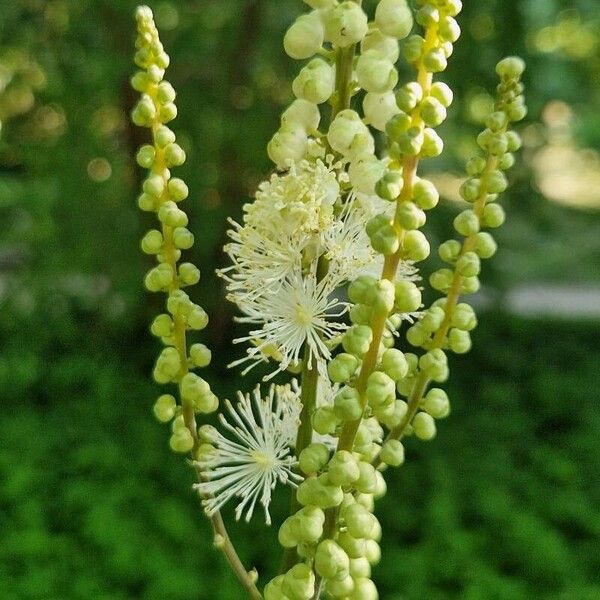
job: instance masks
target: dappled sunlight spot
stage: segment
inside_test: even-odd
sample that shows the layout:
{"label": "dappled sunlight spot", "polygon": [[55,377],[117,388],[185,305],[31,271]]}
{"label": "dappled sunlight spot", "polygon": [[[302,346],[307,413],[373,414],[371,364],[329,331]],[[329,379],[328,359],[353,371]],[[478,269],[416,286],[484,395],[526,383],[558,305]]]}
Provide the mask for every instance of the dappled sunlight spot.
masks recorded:
{"label": "dappled sunlight spot", "polygon": [[600,208],[600,155],[592,148],[577,148],[571,135],[572,110],[565,102],[553,101],[546,105],[542,114],[546,127],[547,144],[539,148],[532,156],[531,163],[534,172],[536,185],[545,196],[551,200],[568,205],[589,208]]}
{"label": "dappled sunlight spot", "polygon": [[221,204],[221,196],[218,190],[214,188],[207,188],[202,192],[201,201],[202,206],[206,209],[211,210],[218,208]]}
{"label": "dappled sunlight spot", "polygon": [[111,177],[112,173],[112,168],[109,162],[104,158],[94,158],[88,163],[87,170],[88,176],[94,181],[100,183],[106,181]]}

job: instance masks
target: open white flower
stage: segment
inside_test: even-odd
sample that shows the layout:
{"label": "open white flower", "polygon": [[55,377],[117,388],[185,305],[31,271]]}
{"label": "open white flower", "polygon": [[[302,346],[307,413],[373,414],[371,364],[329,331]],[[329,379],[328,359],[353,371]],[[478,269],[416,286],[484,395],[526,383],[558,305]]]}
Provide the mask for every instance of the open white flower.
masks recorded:
{"label": "open white flower", "polygon": [[278,290],[269,290],[261,296],[247,298],[238,304],[246,316],[237,318],[240,322],[261,325],[261,328],[251,330],[247,336],[233,340],[237,343],[251,341],[252,345],[247,350],[247,356],[231,364],[233,366],[249,361],[251,369],[257,363],[265,360],[265,350],[275,347],[279,354],[279,367],[275,373],[300,364],[305,343],[309,353],[309,365],[325,374],[325,362],[331,357],[326,342],[347,326],[332,319],[342,315],[346,310],[346,304],[332,297],[331,281],[326,277],[319,283],[314,272],[304,275],[300,270],[296,270],[280,283]]}
{"label": "open white flower", "polygon": [[208,515],[212,515],[232,498],[242,498],[235,510],[238,521],[245,511],[245,520],[250,521],[257,501],[264,507],[266,523],[270,525],[271,520],[268,508],[273,490],[278,483],[294,485],[303,478],[293,470],[297,460],[289,450],[298,426],[301,407],[298,395],[288,386],[278,386],[272,385],[266,398],[262,397],[258,385],[252,394],[238,393],[238,401],[235,406],[227,400],[225,404],[229,415],[220,414],[221,425],[231,434],[228,438],[211,426],[202,426],[200,437],[214,447],[196,463],[204,480],[194,486],[203,497],[203,504]]}

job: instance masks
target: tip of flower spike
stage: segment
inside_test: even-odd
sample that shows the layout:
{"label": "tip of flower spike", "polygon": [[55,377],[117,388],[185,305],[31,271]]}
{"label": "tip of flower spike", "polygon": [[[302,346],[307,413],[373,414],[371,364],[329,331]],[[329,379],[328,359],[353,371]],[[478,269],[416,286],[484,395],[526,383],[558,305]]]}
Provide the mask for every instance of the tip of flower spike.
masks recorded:
{"label": "tip of flower spike", "polygon": [[140,21],[153,19],[153,15],[152,11],[150,7],[146,5],[141,5],[136,8],[135,15],[136,19]]}

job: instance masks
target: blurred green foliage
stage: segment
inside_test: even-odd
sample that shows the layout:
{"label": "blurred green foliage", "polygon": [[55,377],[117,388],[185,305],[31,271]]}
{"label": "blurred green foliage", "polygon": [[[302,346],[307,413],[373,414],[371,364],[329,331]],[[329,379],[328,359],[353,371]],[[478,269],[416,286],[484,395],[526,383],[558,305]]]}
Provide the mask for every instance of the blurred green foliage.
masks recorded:
{"label": "blurred green foliage", "polygon": [[[138,250],[138,241],[149,222],[134,206],[140,175],[131,157],[145,134],[129,125],[128,112],[136,98],[128,87],[133,39],[132,2],[128,0],[17,0],[0,4],[0,317],[0,599],[240,598],[237,586],[210,545],[209,528],[190,489],[192,477],[182,460],[168,453],[166,432],[151,419],[150,408],[157,389],[148,379],[156,347],[146,330],[157,300],[142,292],[141,279],[148,262]],[[595,600],[600,597],[598,414],[596,407],[600,324],[526,321],[498,313],[484,313],[471,356],[454,359],[450,392],[455,410],[432,445],[409,443],[407,465],[391,476],[390,491],[378,510],[385,527],[384,559],[376,574],[385,600],[429,598]],[[580,210],[548,202],[541,193],[535,155],[551,141],[549,106],[558,101],[572,112],[571,142],[592,151],[600,149],[600,8],[595,0],[483,0],[467,4],[461,21],[464,32],[446,77],[458,98],[443,129],[448,152],[429,169],[455,174],[470,151],[494,81],[493,64],[508,52],[527,57],[528,118],[524,162],[514,171],[507,226],[500,233],[501,249],[484,274],[490,288],[499,292],[525,280],[597,282],[600,251],[599,201]],[[204,267],[204,283],[195,294],[213,317],[206,335],[216,357],[211,378],[225,396],[240,383],[224,366],[239,350],[232,347],[231,308],[222,302],[222,288],[212,273],[224,260],[220,250],[228,216],[239,217],[241,206],[270,167],[264,148],[290,95],[290,82],[298,65],[284,57],[280,42],[286,26],[305,6],[298,0],[159,0],[151,3],[172,61],[169,77],[179,93],[176,132],[190,159],[178,172],[193,190],[187,208],[198,240],[193,260]],[[266,575],[277,563],[274,530],[265,533],[258,522],[232,528],[244,557]],[[434,238],[444,236],[459,205],[445,201],[429,228]],[[280,519],[288,502],[283,492],[277,499]]]}

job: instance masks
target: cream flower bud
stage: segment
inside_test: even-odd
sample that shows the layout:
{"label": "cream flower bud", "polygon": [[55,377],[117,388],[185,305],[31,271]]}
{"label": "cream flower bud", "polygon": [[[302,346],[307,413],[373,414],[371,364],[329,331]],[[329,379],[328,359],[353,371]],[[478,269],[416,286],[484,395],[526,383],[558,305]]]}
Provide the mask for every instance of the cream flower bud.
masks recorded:
{"label": "cream flower bud", "polygon": [[285,576],[283,575],[279,575],[269,582],[266,586],[264,590],[264,600],[289,600],[289,597],[284,594],[282,590],[283,581]]}
{"label": "cream flower bud", "polygon": [[169,394],[164,394],[159,397],[154,404],[153,411],[156,418],[162,423],[166,423],[172,420],[176,414],[177,405],[175,397]]}
{"label": "cream flower bud", "polygon": [[283,169],[289,167],[290,162],[294,163],[300,161],[305,155],[307,151],[308,139],[306,132],[301,127],[290,125],[284,125],[274,135],[268,144],[267,149],[269,157],[279,168]]}
{"label": "cream flower bud", "polygon": [[324,29],[318,11],[314,11],[308,14],[301,15],[287,31],[283,42],[285,51],[290,57],[299,60],[306,59],[312,56],[321,48],[324,38]]}
{"label": "cream flower bud", "polygon": [[282,589],[283,593],[289,596],[290,600],[310,600],[314,593],[315,577],[309,565],[304,563],[299,563],[294,566],[285,574],[282,585]]}
{"label": "cream flower bud", "polygon": [[375,528],[375,517],[364,507],[360,504],[356,503],[347,507],[344,512],[344,519],[346,523],[347,529],[351,536],[358,538],[372,539]]}
{"label": "cream flower bud", "polygon": [[358,578],[354,580],[354,588],[352,592],[348,597],[348,600],[378,600],[379,596],[375,585],[372,580],[365,578]]}
{"label": "cream flower bud", "polygon": [[333,149],[343,155],[350,157],[374,152],[374,141],[367,127],[362,121],[357,112],[351,109],[345,109],[337,114],[330,126],[327,136],[328,141]]}
{"label": "cream flower bud", "polygon": [[349,380],[357,370],[359,363],[358,359],[353,355],[345,353],[339,354],[330,361],[327,368],[329,376],[332,382],[342,383]]}
{"label": "cream flower bud", "polygon": [[363,408],[360,399],[360,395],[356,389],[351,387],[345,387],[342,391],[337,394],[334,399],[334,412],[342,421],[354,421],[360,418],[363,413]]}
{"label": "cream flower bud", "polygon": [[412,420],[413,431],[418,438],[424,441],[428,441],[434,438],[436,434],[436,427],[434,418],[429,414],[425,412],[418,412]]}
{"label": "cream flower bud", "polygon": [[323,443],[312,443],[301,451],[299,458],[299,465],[301,470],[306,474],[314,473],[322,469],[327,463],[329,459],[329,450]]}
{"label": "cream flower bud", "polygon": [[405,377],[408,373],[408,363],[403,353],[399,350],[395,348],[391,348],[386,350],[383,354],[381,362],[381,368],[392,380],[397,381]]}
{"label": "cream flower bud", "polygon": [[377,29],[371,29],[361,43],[361,52],[364,53],[370,50],[375,50],[388,59],[391,63],[396,63],[399,57],[399,45],[397,39],[383,34]]}
{"label": "cream flower bud", "polygon": [[393,64],[386,56],[381,54],[376,50],[369,50],[359,56],[356,69],[356,74],[359,85],[368,92],[377,93],[383,93],[392,90],[396,85],[398,81],[398,73]]}
{"label": "cream flower bud", "polygon": [[[421,305],[422,299],[421,291],[419,289],[412,281],[403,280],[396,283],[395,286],[395,290],[394,311],[402,313],[409,313],[418,310]],[[405,358],[409,359],[406,355]]]}
{"label": "cream flower bud", "polygon": [[360,477],[360,472],[358,462],[354,455],[348,451],[340,450],[334,454],[329,464],[327,474],[327,478],[330,483],[336,486],[346,486],[355,482]]}
{"label": "cream flower bud", "polygon": [[377,182],[383,175],[385,171],[385,167],[381,161],[376,158],[373,154],[366,154],[354,158],[351,163],[348,172],[351,184],[355,191],[371,195],[375,194],[375,186]]}
{"label": "cream flower bud", "polygon": [[324,15],[326,39],[331,42],[336,46],[343,48],[351,45],[360,42],[366,34],[368,29],[368,20],[367,16],[358,4],[350,0],[346,0],[330,10]]}
{"label": "cream flower bud", "polygon": [[320,122],[320,112],[318,106],[315,104],[303,99],[296,99],[283,113],[281,117],[281,122],[282,126],[301,127],[308,133],[310,133],[317,130]]}
{"label": "cream flower bud", "polygon": [[349,558],[345,551],[334,541],[330,539],[325,539],[318,545],[315,556],[315,569],[320,576],[327,579],[338,579],[345,574],[347,574],[350,566]]}
{"label": "cream flower bud", "polygon": [[293,91],[297,98],[301,98],[306,100],[315,104],[320,104],[328,100],[334,91],[335,83],[335,73],[334,68],[321,58],[315,58],[306,65],[300,72],[293,82],[292,87]]}
{"label": "cream flower bud", "polygon": [[439,419],[447,417],[450,412],[450,405],[448,397],[445,391],[439,388],[431,388],[426,395],[422,402],[422,408],[434,418]]}
{"label": "cream flower bud", "polygon": [[391,36],[400,39],[407,37],[413,26],[413,18],[411,10],[407,4],[406,0],[380,0],[375,13],[375,23],[383,34]]}
{"label": "cream flower bud", "polygon": [[385,131],[387,122],[393,117],[401,111],[397,105],[394,93],[390,91],[382,94],[372,93],[367,93],[363,100],[363,108],[366,120],[373,127],[381,131]]}

